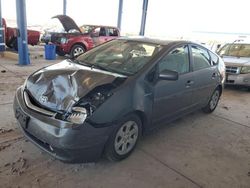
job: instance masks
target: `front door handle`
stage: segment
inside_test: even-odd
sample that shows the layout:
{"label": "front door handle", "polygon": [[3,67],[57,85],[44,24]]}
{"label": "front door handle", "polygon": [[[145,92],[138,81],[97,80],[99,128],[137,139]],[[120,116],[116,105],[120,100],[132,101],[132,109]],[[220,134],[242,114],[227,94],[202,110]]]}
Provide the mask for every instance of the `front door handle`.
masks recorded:
{"label": "front door handle", "polygon": [[194,82],[193,80],[188,80],[185,85],[186,87],[187,88],[188,88],[195,83]]}
{"label": "front door handle", "polygon": [[212,75],[212,79],[215,79],[217,75],[218,74],[214,73]]}

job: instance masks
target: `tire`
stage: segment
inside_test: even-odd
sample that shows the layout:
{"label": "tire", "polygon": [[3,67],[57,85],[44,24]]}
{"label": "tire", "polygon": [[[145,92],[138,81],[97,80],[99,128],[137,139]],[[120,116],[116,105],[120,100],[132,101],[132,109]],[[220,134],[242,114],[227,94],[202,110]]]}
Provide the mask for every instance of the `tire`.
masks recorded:
{"label": "tire", "polygon": [[211,96],[209,101],[207,105],[202,109],[204,111],[202,112],[208,113],[212,113],[216,108],[218,104],[221,94],[221,92],[219,88],[216,88],[213,93],[212,96]]}
{"label": "tire", "polygon": [[6,43],[6,45],[8,48],[12,48],[12,45],[10,43]]}
{"label": "tire", "polygon": [[84,46],[76,44],[76,45],[73,46],[70,52],[70,57],[73,59],[84,53],[86,51],[84,47]]}
{"label": "tire", "polygon": [[18,41],[16,37],[13,41],[13,47],[17,52],[18,50]]}
{"label": "tire", "polygon": [[142,125],[141,121],[139,117],[133,114],[132,114],[123,119],[116,128],[115,128],[108,141],[105,148],[105,154],[107,158],[111,161],[118,161],[122,160],[126,158],[132,153],[136,146],[139,139],[140,139],[142,132]]}
{"label": "tire", "polygon": [[65,52],[59,51],[58,51],[55,53],[59,56],[65,56]]}

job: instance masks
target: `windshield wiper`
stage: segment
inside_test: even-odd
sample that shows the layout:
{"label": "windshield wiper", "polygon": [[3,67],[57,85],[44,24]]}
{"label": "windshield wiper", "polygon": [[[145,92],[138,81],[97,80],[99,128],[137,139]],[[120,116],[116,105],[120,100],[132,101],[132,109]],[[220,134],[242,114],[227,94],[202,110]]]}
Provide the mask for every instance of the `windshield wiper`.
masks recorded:
{"label": "windshield wiper", "polygon": [[[94,68],[102,70],[109,72],[120,74],[126,75],[125,74],[124,72],[110,69],[111,68],[107,68],[98,64],[92,64],[85,61],[82,61],[75,59],[70,61],[89,67],[91,67],[92,70]],[[130,73],[125,73],[127,74],[128,74]]]}
{"label": "windshield wiper", "polygon": [[82,61],[75,59],[70,61],[72,61],[72,62],[83,65],[88,67],[92,67],[92,64],[89,63],[85,61]]}
{"label": "windshield wiper", "polygon": [[111,72],[113,71],[109,71],[111,70],[107,68],[97,64],[91,64],[90,68],[91,66],[91,68],[95,68],[103,70],[110,72]]}

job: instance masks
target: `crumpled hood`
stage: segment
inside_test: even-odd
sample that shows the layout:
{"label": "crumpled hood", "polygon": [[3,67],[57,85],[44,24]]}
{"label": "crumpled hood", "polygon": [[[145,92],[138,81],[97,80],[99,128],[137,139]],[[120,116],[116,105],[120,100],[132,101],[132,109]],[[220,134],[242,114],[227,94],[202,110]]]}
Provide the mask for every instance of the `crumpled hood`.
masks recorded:
{"label": "crumpled hood", "polygon": [[104,71],[97,69],[92,69],[89,67],[84,66],[70,62],[70,60],[66,60],[62,62],[42,69],[36,72],[30,76],[27,80],[25,87],[29,94],[36,102],[45,107],[51,109],[55,111],[68,111],[72,106],[76,102],[83,97],[89,92],[96,87],[102,85],[106,84],[111,83],[118,77],[124,77],[118,74],[114,74]]}
{"label": "crumpled hood", "polygon": [[247,65],[250,66],[250,58],[246,58],[242,57],[241,58],[235,57],[223,57],[223,59],[225,63],[226,66],[243,66]]}

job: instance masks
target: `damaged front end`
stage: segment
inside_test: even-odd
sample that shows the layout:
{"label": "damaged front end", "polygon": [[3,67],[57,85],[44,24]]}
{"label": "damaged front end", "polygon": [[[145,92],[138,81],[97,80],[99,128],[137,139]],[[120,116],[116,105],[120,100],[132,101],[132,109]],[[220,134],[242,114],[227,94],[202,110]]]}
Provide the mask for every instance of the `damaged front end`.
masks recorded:
{"label": "damaged front end", "polygon": [[113,95],[113,90],[118,86],[113,83],[112,84],[108,84],[96,87],[85,96],[75,103],[68,111],[64,111],[60,112],[60,111],[56,114],[56,118],[61,120],[70,122],[76,124],[83,124],[85,120],[93,114],[98,108],[101,105],[110,97]]}
{"label": "damaged front end", "polygon": [[100,70],[76,64],[69,61],[65,61],[63,62],[40,70],[36,72],[27,79],[24,88],[25,101],[28,107],[45,115],[50,115],[60,120],[72,123],[72,124],[79,125],[83,124],[88,117],[92,116],[96,109],[105,102],[111,95],[112,97],[114,90],[127,78],[121,75],[115,74]]}

